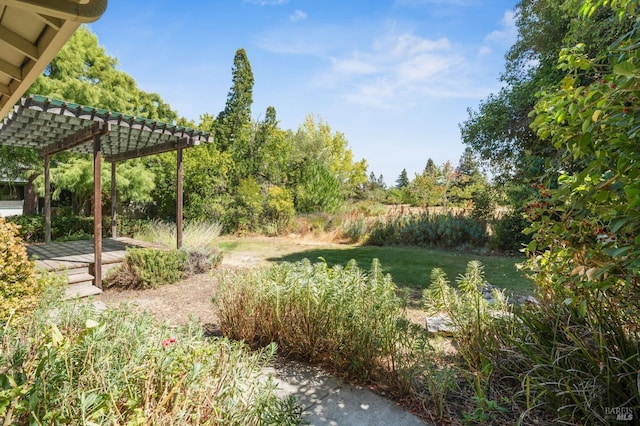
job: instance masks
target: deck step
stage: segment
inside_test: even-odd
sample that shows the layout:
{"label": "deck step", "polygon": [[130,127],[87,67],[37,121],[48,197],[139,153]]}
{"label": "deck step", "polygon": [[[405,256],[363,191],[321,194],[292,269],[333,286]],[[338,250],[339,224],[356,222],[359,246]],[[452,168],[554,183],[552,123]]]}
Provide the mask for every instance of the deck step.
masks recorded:
{"label": "deck step", "polygon": [[93,286],[92,281],[82,282],[69,285],[65,292],[65,299],[81,298],[102,293],[102,290],[97,287]]}
{"label": "deck step", "polygon": [[75,274],[69,274],[68,277],[69,282],[67,283],[70,285],[87,282],[93,282],[94,276],[88,273],[77,273]]}

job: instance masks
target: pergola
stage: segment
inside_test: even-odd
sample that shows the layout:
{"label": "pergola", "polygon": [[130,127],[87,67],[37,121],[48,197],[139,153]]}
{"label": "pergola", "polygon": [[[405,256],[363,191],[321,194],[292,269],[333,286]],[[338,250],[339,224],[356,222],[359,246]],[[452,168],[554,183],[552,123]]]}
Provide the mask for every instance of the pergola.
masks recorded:
{"label": "pergola", "polygon": [[37,149],[44,162],[45,204],[45,242],[49,243],[51,239],[51,205],[50,160],[52,155],[64,151],[93,155],[94,181],[93,213],[94,217],[94,285],[102,289],[101,265],[102,261],[102,211],[101,164],[103,158],[111,164],[111,235],[116,238],[116,165],[119,161],[171,151],[177,151],[176,194],[176,208],[177,248],[182,246],[183,164],[182,149],[197,145],[202,142],[212,142],[212,137],[207,133],[197,130],[93,107],[32,95],[22,99],[12,112],[0,124],[0,145]]}

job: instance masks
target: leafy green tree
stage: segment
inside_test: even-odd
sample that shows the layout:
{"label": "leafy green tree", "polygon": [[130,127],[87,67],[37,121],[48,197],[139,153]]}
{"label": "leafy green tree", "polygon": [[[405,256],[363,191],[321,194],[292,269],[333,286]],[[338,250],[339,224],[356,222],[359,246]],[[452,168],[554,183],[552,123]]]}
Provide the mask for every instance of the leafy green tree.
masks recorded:
{"label": "leafy green tree", "polygon": [[312,161],[305,166],[301,180],[297,187],[296,194],[296,207],[298,211],[305,213],[320,212],[335,213],[343,204],[345,200],[340,179],[324,165],[316,161]]}
{"label": "leafy green tree", "polygon": [[338,184],[339,192],[335,194],[340,198],[335,202],[339,204],[347,198],[355,195],[358,188],[367,181],[366,171],[367,165],[365,159],[354,163],[352,150],[348,148],[348,142],[342,133],[332,131],[329,125],[321,120],[316,123],[314,117],[309,115],[295,133],[290,133],[289,137],[291,141],[290,167],[290,183],[294,186],[308,187],[310,183],[306,179],[328,182],[325,178],[319,179],[320,175],[325,176],[329,173]]}
{"label": "leafy green tree", "polygon": [[634,20],[634,29],[621,36],[610,47],[591,55],[583,43],[561,50],[559,69],[564,75],[559,85],[542,92],[532,114],[533,127],[540,138],[550,142],[574,168],[562,171],[558,177],[552,175],[536,185],[539,199],[529,205],[528,214],[534,222],[531,229],[534,238],[528,248],[531,258],[528,265],[536,274],[536,280],[547,293],[562,298],[572,297],[585,312],[588,301],[598,299],[607,308],[626,318],[628,325],[637,329],[640,312],[640,236],[640,163],[638,155],[638,140],[640,136],[640,79],[640,20],[637,16],[638,5],[636,1],[622,0],[607,8],[605,1],[585,1],[582,13],[596,20],[603,8],[623,25],[630,20]]}
{"label": "leafy green tree", "polygon": [[280,234],[288,230],[295,217],[295,211],[293,195],[288,189],[280,186],[268,186],[264,209],[264,218],[266,226],[274,225],[276,234]]}
{"label": "leafy green tree", "polygon": [[500,79],[506,84],[502,90],[482,101],[476,111],[468,109],[469,118],[460,125],[463,142],[472,148],[491,169],[498,180],[529,180],[549,169],[559,170],[569,165],[560,163],[561,153],[551,144],[540,138],[530,128],[531,120],[529,114],[536,102],[535,95],[540,89],[559,84],[564,74],[557,69],[556,62],[562,48],[575,44],[577,39],[584,42],[586,50],[592,57],[632,27],[630,19],[614,22],[611,10],[599,9],[591,20],[575,19],[582,2],[574,0],[521,0],[516,6],[518,37],[506,56],[506,68]]}
{"label": "leafy green tree", "polygon": [[488,184],[486,177],[482,173],[471,149],[468,146],[463,153],[455,170],[452,184],[450,188],[450,199],[453,204],[463,207],[468,207],[472,202],[475,193],[484,190]]}
{"label": "leafy green tree", "polygon": [[[234,231],[233,224],[238,223],[233,219],[234,212],[232,208],[234,200],[235,191],[232,182],[234,163],[231,155],[227,152],[221,152],[212,143],[186,150],[184,156],[184,188],[185,218],[221,222],[224,226],[226,231]],[[169,164],[169,169],[175,170],[175,153]]]}
{"label": "leafy green tree", "polygon": [[255,232],[259,230],[261,225],[260,220],[263,214],[263,206],[265,201],[265,197],[260,186],[251,176],[240,180],[237,190],[236,200],[234,208],[236,221],[235,227],[240,233]]}
{"label": "leafy green tree", "polygon": [[287,171],[289,167],[291,148],[291,139],[287,137],[287,132],[279,128],[278,122],[276,116],[276,109],[272,106],[268,106],[264,120],[255,122],[251,130],[251,134],[249,140],[249,150],[246,160],[248,167],[249,175],[254,176],[257,181],[267,185],[284,185],[287,181]]}
{"label": "leafy green tree", "polygon": [[[91,199],[93,195],[93,161],[89,158],[77,156],[73,157],[51,169],[51,183],[55,189],[52,194],[52,199],[59,199],[63,191],[67,191],[71,194],[73,213],[90,215]],[[116,168],[116,184],[118,201],[120,204],[143,203],[151,201],[151,193],[155,187],[154,174],[138,160],[134,160],[123,163]],[[111,176],[109,164],[102,163],[102,180],[103,196],[108,198],[110,194]],[[40,194],[44,193],[44,178],[40,175],[35,183]]]}
{"label": "leafy green tree", "polygon": [[384,181],[383,175],[376,176],[373,170],[369,175],[367,181],[361,186],[361,190],[358,191],[358,199],[364,199],[373,200],[379,202],[385,202],[387,197],[386,185]]}
{"label": "leafy green tree", "polygon": [[414,179],[407,188],[410,195],[410,200],[413,205],[424,207],[441,206],[447,206],[449,201],[449,191],[454,179],[454,170],[449,162],[445,163],[442,167],[438,167],[430,158],[423,173],[419,175],[417,173]]}

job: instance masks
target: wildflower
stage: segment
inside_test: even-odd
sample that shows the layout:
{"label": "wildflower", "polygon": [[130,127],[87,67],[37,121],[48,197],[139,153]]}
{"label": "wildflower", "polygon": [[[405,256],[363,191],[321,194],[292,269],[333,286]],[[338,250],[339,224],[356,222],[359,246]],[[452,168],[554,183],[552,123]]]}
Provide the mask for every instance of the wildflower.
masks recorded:
{"label": "wildflower", "polygon": [[166,348],[167,347],[174,343],[176,343],[176,339],[172,337],[166,339],[162,342],[162,346]]}

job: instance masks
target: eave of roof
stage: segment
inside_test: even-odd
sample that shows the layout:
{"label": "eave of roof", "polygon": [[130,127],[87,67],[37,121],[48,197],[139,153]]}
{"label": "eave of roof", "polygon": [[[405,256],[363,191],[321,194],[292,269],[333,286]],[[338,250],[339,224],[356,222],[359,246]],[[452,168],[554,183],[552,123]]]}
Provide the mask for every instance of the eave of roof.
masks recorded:
{"label": "eave of roof", "polygon": [[103,14],[107,6],[107,0],[0,0],[0,118],[4,117],[19,100],[71,36],[81,23],[93,22]]}
{"label": "eave of roof", "polygon": [[117,161],[194,146],[202,142],[213,142],[212,138],[207,132],[135,116],[48,98],[36,95],[31,95],[23,99],[15,108],[0,124],[0,145],[37,149],[41,155],[54,153],[63,150],[87,154],[92,153],[91,135],[100,131],[101,144],[104,157],[107,161]]}

